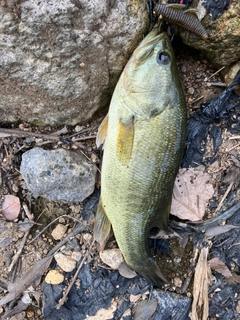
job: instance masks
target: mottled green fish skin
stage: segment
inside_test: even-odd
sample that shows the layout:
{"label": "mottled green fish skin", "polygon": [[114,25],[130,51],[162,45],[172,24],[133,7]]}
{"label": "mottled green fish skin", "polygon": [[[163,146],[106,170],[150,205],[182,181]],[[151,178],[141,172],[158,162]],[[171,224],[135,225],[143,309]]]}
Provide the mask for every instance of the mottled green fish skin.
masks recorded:
{"label": "mottled green fish skin", "polygon": [[99,236],[101,214],[106,215],[112,226],[117,243],[128,265],[155,285],[159,286],[168,281],[151,256],[148,246],[149,230],[154,227],[166,229],[169,216],[174,181],[180,165],[185,144],[186,124],[186,111],[185,100],[170,40],[165,33],[158,34],[156,28],[143,40],[134,52],[123,72],[115,89],[109,109],[107,133],[104,145],[104,153],[102,167],[101,198],[96,218],[95,237],[98,241],[103,240],[103,235]]}

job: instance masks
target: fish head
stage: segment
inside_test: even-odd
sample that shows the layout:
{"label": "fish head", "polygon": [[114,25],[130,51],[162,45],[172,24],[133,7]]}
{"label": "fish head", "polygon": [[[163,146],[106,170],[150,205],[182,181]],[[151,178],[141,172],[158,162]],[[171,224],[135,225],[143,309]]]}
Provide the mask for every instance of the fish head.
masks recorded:
{"label": "fish head", "polygon": [[[119,82],[119,92],[131,109],[143,108],[142,112],[150,114],[153,112],[161,112],[161,104],[165,105],[174,104],[174,101],[177,101],[179,93],[178,87],[180,84],[174,54],[170,40],[166,33],[158,33],[158,29],[153,29],[143,40],[135,50],[132,56],[126,66]],[[157,110],[151,110],[152,106],[157,106],[158,106]]]}

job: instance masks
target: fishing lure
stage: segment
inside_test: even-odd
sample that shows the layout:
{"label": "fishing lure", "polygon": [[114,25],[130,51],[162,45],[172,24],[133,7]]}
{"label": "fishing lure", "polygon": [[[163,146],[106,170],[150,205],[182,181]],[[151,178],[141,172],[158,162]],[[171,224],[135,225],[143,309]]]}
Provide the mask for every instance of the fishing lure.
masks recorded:
{"label": "fishing lure", "polygon": [[162,16],[164,20],[175,24],[178,25],[199,36],[203,39],[207,39],[208,37],[207,31],[206,31],[204,27],[198,19],[196,15],[197,9],[192,8],[184,11],[180,9],[186,8],[185,7],[185,5],[179,4],[156,4],[154,8],[155,13]]}

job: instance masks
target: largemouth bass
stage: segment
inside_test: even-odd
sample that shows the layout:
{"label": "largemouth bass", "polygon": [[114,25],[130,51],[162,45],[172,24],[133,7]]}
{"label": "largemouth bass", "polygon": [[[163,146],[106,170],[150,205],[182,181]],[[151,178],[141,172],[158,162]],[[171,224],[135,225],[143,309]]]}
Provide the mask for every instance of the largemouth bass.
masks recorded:
{"label": "largemouth bass", "polygon": [[112,227],[118,245],[128,265],[155,285],[159,286],[168,281],[151,256],[148,246],[148,239],[149,231],[154,227],[166,230],[171,204],[173,185],[182,157],[185,142],[186,120],[186,111],[184,94],[181,85],[170,40],[165,33],[158,34],[158,30],[154,30],[147,35],[134,52],[119,79],[112,98],[108,114],[99,128],[97,139],[97,146],[104,142],[104,151],[102,169],[101,194],[94,229],[94,236],[103,249]]}

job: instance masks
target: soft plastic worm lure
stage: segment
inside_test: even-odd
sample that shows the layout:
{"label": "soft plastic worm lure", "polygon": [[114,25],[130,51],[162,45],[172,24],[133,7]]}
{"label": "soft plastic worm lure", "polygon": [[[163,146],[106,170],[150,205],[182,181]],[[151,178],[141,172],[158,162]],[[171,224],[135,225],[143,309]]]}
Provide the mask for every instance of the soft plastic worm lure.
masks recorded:
{"label": "soft plastic worm lure", "polygon": [[181,10],[181,9],[185,8],[185,5],[179,4],[156,4],[154,8],[155,13],[162,16],[164,20],[180,26],[197,35],[203,39],[207,39],[208,37],[207,31],[206,31],[204,27],[198,19],[196,15],[197,9],[189,9],[185,11]]}

